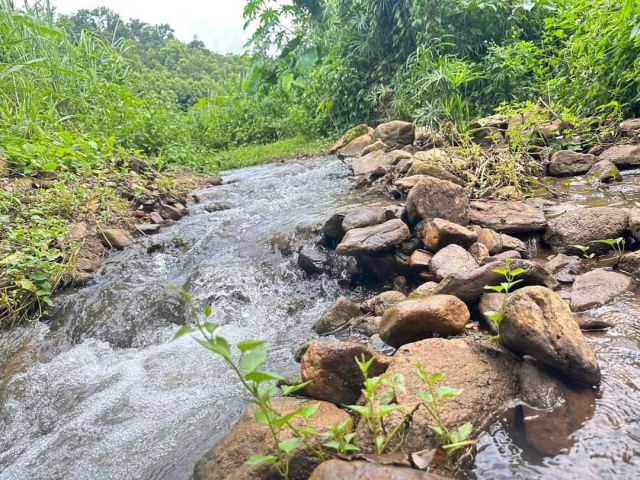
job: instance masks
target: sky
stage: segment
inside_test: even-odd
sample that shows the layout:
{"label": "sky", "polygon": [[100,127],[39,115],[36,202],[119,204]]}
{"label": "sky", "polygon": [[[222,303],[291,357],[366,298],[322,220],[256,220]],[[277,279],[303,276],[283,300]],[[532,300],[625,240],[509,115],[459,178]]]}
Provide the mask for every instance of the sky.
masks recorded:
{"label": "sky", "polygon": [[196,35],[203,41],[210,50],[222,53],[242,53],[247,36],[243,31],[243,20],[242,15],[244,4],[244,0],[181,0],[177,1],[161,0],[51,0],[51,4],[55,7],[58,13],[68,14],[73,13],[80,9],[91,9],[101,6],[105,6],[118,13],[125,19],[136,18],[146,23],[153,24],[167,23],[174,29],[176,37],[180,40],[188,42]]}

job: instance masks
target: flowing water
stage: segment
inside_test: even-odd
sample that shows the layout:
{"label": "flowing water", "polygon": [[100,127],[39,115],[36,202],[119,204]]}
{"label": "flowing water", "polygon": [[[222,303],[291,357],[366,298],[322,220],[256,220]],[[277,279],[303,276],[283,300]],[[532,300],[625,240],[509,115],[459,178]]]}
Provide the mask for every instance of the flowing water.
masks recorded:
{"label": "flowing water", "polygon": [[[268,244],[275,234],[288,234],[322,222],[337,207],[361,202],[346,180],[347,168],[332,157],[236,170],[225,176],[228,184],[201,192],[205,201],[192,208],[191,215],[152,238],[154,253],[147,253],[148,244],[110,255],[105,264],[105,273],[89,286],[60,296],[53,321],[0,333],[0,480],[48,479],[188,479],[198,458],[228,431],[243,409],[241,391],[221,362],[186,338],[171,342],[174,332],[190,315],[182,302],[166,292],[165,285],[177,285],[189,291],[199,305],[212,304],[223,335],[233,342],[245,338],[269,339],[271,369],[286,373],[298,369],[291,356],[297,345],[311,337],[311,325],[332,300],[343,292],[337,280],[322,277],[306,278],[295,264],[295,257],[284,257]],[[601,392],[576,395],[559,412],[549,412],[542,429],[525,432],[511,421],[499,421],[481,436],[474,475],[479,478],[640,478],[640,306],[631,292],[615,303],[587,314],[615,324],[608,332],[589,334],[605,373]],[[628,205],[640,190],[633,175],[604,193],[590,193],[580,184],[566,187],[571,205],[593,201]]]}

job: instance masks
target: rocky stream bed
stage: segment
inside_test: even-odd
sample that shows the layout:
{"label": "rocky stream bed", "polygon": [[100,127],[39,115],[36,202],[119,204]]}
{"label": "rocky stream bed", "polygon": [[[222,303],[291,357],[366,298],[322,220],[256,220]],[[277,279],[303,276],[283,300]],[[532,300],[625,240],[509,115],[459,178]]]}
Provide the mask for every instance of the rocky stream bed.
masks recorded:
{"label": "rocky stream bed", "polygon": [[[223,335],[233,342],[249,337],[269,340],[269,369],[310,381],[305,393],[323,404],[317,420],[320,429],[349,417],[337,406],[358,401],[361,380],[352,358],[361,353],[376,357],[375,372],[403,373],[408,392],[396,400],[408,409],[417,403],[412,372],[418,360],[431,372],[445,372],[446,384],[464,391],[443,410],[445,422],[453,426],[471,420],[477,442],[474,457],[461,460],[457,468],[430,473],[407,467],[335,460],[317,467],[304,456],[296,459],[293,478],[332,479],[426,479],[453,475],[464,478],[634,478],[640,475],[640,310],[636,280],[640,275],[640,202],[640,147],[636,146],[640,122],[623,124],[615,143],[591,152],[552,153],[543,162],[551,177],[544,195],[526,199],[472,198],[444,166],[447,151],[406,123],[392,122],[339,146],[338,155],[249,168],[224,174],[225,184],[197,192],[198,201],[182,220],[126,249],[110,253],[90,284],[59,296],[52,320],[0,333],[0,479],[232,479],[272,478],[273,472],[244,464],[250,455],[270,451],[264,431],[246,414],[241,388],[221,362],[187,337],[170,341],[178,326],[190,320],[188,308],[164,286],[177,285],[189,291],[197,304],[212,304]],[[493,270],[504,267],[507,256],[527,272],[507,303],[501,330],[503,347],[481,336],[493,333],[484,313],[498,309],[503,299],[483,287],[502,281]],[[400,450],[408,455],[434,446],[424,411],[416,411]],[[617,261],[598,240],[624,237],[627,252]],[[590,245],[595,258],[581,258],[575,244]],[[357,442],[367,450],[366,432],[357,424]],[[309,399],[282,400],[284,410]],[[501,134],[501,124],[489,124],[490,135]]]}

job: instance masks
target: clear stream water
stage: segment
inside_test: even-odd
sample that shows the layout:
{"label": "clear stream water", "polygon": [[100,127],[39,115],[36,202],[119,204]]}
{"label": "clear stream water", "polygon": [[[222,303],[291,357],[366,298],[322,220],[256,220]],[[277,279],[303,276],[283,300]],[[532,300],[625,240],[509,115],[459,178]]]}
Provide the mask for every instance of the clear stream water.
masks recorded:
{"label": "clear stream water", "polygon": [[[284,257],[268,244],[273,236],[320,223],[337,208],[361,202],[357,192],[350,190],[345,166],[333,157],[253,167],[227,173],[225,185],[201,192],[205,201],[192,207],[190,215],[149,240],[166,247],[150,255],[143,244],[107,257],[104,274],[89,286],[60,295],[53,321],[0,333],[0,480],[111,479],[189,479],[196,461],[229,430],[243,409],[241,391],[221,363],[187,337],[172,343],[172,335],[189,314],[181,302],[166,293],[165,284],[186,288],[198,304],[212,304],[223,335],[234,341],[249,337],[269,339],[271,368],[287,373],[298,370],[291,355],[300,343],[312,337],[311,326],[331,301],[344,292],[334,278],[304,276],[292,257]],[[605,333],[590,334],[605,374],[601,393],[579,398],[549,422],[558,424],[552,446],[545,439],[529,437],[508,421],[499,421],[480,437],[480,449],[472,475],[481,478],[640,478],[640,307],[632,293],[613,304],[588,314],[612,321],[616,326]],[[621,200],[616,192],[581,195],[580,185],[566,187],[573,203],[585,203],[584,197],[613,204]],[[623,190],[625,200],[640,192],[633,175],[614,189]],[[232,208],[212,212],[221,204]]]}

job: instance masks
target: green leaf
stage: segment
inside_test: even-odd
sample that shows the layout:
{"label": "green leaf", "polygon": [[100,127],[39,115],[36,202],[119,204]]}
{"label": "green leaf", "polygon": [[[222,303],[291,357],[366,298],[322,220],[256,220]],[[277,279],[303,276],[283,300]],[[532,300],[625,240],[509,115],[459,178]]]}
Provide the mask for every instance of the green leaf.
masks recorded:
{"label": "green leaf", "polygon": [[425,403],[429,404],[433,403],[434,399],[431,393],[419,390],[418,392],[417,390],[417,394]]}
{"label": "green leaf", "polygon": [[393,404],[389,405],[380,405],[377,411],[378,418],[382,419],[383,418],[393,412],[402,410],[401,406],[396,404]]}
{"label": "green leaf", "polygon": [[303,389],[308,385],[311,383],[308,381],[306,382],[292,386],[284,385],[280,386],[280,388],[284,395],[287,396],[292,394]]}
{"label": "green leaf", "polygon": [[305,405],[297,410],[298,414],[303,417],[307,420],[311,419],[312,417],[316,415],[320,408],[320,404],[319,403],[315,403],[313,404]]}
{"label": "green leaf", "polygon": [[262,346],[266,343],[266,341],[260,340],[244,340],[237,344],[237,348],[243,353],[253,350]]}
{"label": "green leaf", "polygon": [[351,444],[348,444],[344,446],[344,449],[346,453],[353,452],[357,452],[361,450],[356,446]]}
{"label": "green leaf", "polygon": [[331,442],[324,443],[323,446],[327,448],[332,449],[336,451],[340,451],[340,443],[337,441],[329,441]]}
{"label": "green leaf", "polygon": [[503,293],[505,290],[504,286],[502,285],[498,285],[500,286],[485,286],[484,289],[487,290],[491,290],[499,293]]}
{"label": "green leaf", "polygon": [[512,277],[516,277],[526,273],[529,271],[527,270],[522,268],[518,268],[511,271],[511,273]]}
{"label": "green leaf", "polygon": [[256,371],[248,373],[244,376],[245,380],[254,382],[259,383],[271,381],[283,381],[284,379],[283,377],[277,374],[268,372],[261,372]]}
{"label": "green leaf", "polygon": [[444,387],[439,387],[437,390],[438,395],[441,399],[445,400],[454,398],[460,395],[463,391],[462,389],[458,389],[450,387],[446,387],[442,386]]}
{"label": "green leaf", "polygon": [[246,354],[242,356],[239,362],[239,366],[242,371],[246,374],[256,371],[259,368],[266,362],[267,358],[267,349],[258,349]]}
{"label": "green leaf", "polygon": [[385,437],[382,435],[378,435],[375,439],[375,444],[379,452],[381,450],[385,442]]}
{"label": "green leaf", "polygon": [[219,327],[219,324],[218,324],[211,322],[205,322],[204,325],[205,330],[210,334],[214,333]]}
{"label": "green leaf", "polygon": [[472,434],[473,430],[473,425],[469,422],[467,422],[461,426],[457,429],[458,442],[461,441],[465,440]]}
{"label": "green leaf", "polygon": [[181,337],[190,333],[194,332],[194,328],[190,325],[188,324],[184,324],[186,325],[181,326],[176,333],[173,338],[173,340],[175,340]]}
{"label": "green leaf", "polygon": [[388,405],[392,403],[395,397],[395,394],[393,390],[389,390],[385,392],[384,392],[380,398],[380,405],[385,406],[383,405]]}
{"label": "green leaf", "polygon": [[33,293],[37,292],[38,288],[34,283],[27,279],[21,279],[16,282],[17,285],[21,288],[25,290],[29,291]]}
{"label": "green leaf", "polygon": [[269,410],[262,410],[256,409],[254,412],[254,416],[258,424],[262,425],[267,426],[272,424],[279,418],[276,413]]}
{"label": "green leaf", "polygon": [[277,461],[277,457],[273,456],[261,456],[257,455],[249,458],[249,459],[246,463],[249,465],[270,464],[274,465]]}
{"label": "green leaf", "polygon": [[209,350],[219,355],[227,361],[231,363],[232,359],[230,349],[230,348],[226,340],[220,337],[216,337],[215,339],[204,339],[196,338],[196,340],[200,345]]}
{"label": "green leaf", "polygon": [[441,372],[437,372],[429,377],[429,383],[433,385],[439,382],[443,379],[444,375],[445,374]]}
{"label": "green leaf", "polygon": [[45,274],[41,272],[35,272],[37,273],[34,273],[30,276],[31,280],[32,280],[36,282],[42,282],[48,280],[48,276]]}
{"label": "green leaf", "polygon": [[429,428],[441,437],[445,436],[446,435],[446,431],[442,428],[438,426],[429,426]]}
{"label": "green leaf", "polygon": [[205,317],[210,318],[212,314],[212,308],[210,305],[206,305],[208,306],[205,306],[204,311]]}
{"label": "green leaf", "polygon": [[283,451],[288,454],[290,454],[294,451],[302,446],[304,442],[302,438],[295,437],[288,439],[279,442],[278,445],[279,449]]}
{"label": "green leaf", "polygon": [[354,405],[349,405],[351,406],[346,406],[346,408],[358,414],[364,418],[370,418],[371,414],[371,413],[368,407],[364,406]]}
{"label": "green leaf", "polygon": [[509,272],[507,269],[493,269],[492,272],[502,276],[506,276]]}

